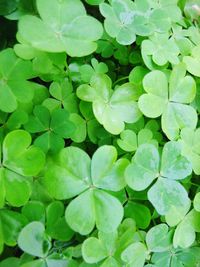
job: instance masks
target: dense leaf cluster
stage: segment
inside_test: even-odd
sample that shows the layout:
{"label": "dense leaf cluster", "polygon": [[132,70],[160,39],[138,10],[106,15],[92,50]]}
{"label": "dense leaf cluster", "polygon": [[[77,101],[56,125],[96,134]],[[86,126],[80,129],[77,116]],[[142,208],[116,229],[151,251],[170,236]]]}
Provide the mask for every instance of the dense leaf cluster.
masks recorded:
{"label": "dense leaf cluster", "polygon": [[200,0],[13,0],[0,0],[0,89],[0,267],[144,267],[200,267],[200,125],[199,121],[200,103]]}

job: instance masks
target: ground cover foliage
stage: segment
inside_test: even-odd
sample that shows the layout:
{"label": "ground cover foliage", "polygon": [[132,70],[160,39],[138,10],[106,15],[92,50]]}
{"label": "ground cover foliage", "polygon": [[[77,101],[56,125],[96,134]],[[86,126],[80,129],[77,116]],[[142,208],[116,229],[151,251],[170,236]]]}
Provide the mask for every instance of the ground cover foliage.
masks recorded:
{"label": "ground cover foliage", "polygon": [[200,267],[200,125],[199,121],[200,101],[200,0],[194,0],[59,0],[0,0],[0,206],[0,267],[95,267]]}

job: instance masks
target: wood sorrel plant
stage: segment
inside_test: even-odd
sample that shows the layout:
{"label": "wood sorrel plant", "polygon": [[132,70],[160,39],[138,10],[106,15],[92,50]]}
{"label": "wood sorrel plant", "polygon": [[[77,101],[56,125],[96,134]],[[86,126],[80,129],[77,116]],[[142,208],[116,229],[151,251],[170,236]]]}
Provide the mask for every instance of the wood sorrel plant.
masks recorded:
{"label": "wood sorrel plant", "polygon": [[0,127],[0,267],[148,267],[200,267],[200,132],[199,123],[200,99],[200,0],[0,0]]}

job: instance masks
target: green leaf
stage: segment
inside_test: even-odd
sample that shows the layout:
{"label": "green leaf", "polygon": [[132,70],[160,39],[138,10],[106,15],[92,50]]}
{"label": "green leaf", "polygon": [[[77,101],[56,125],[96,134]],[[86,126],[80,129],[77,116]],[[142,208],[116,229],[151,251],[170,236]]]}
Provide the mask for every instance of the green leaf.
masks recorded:
{"label": "green leaf", "polygon": [[95,152],[92,158],[91,169],[91,173],[93,185],[99,188],[115,191],[119,191],[125,187],[124,171],[128,164],[128,160],[124,159],[121,159],[117,161],[117,150],[112,146],[102,146]]}
{"label": "green leaf", "polygon": [[163,130],[169,138],[171,140],[177,139],[177,137],[179,137],[180,130],[186,127],[193,129],[195,129],[197,124],[197,114],[194,108],[188,105],[185,105],[180,103],[176,103],[170,102],[172,103],[169,103],[167,108],[163,114],[162,119],[162,128]]}
{"label": "green leaf", "polygon": [[9,257],[0,262],[0,267],[7,267],[11,266],[16,267],[20,267],[20,259],[19,259],[15,257]]}
{"label": "green leaf", "polygon": [[200,173],[200,166],[199,168],[200,160],[200,155],[199,151],[200,147],[199,139],[200,135],[200,128],[194,130],[190,128],[184,128],[181,132],[181,138],[180,142],[182,146],[182,154],[191,162],[192,166],[194,172],[199,175]]}
{"label": "green leaf", "polygon": [[137,147],[137,135],[132,131],[128,129],[129,130],[123,130],[125,131],[121,132],[120,137],[122,139],[117,139],[117,143],[120,147],[121,148],[126,151],[129,152],[136,151]]}
{"label": "green leaf", "polygon": [[190,162],[183,156],[181,154],[182,151],[180,143],[172,141],[166,143],[163,149],[161,164],[161,176],[166,177],[169,179],[180,180],[185,178],[191,174],[192,172],[192,167]]}
{"label": "green leaf", "polygon": [[60,151],[56,164],[51,164],[51,168],[47,169],[45,176],[42,181],[43,184],[50,194],[53,197],[60,200],[70,198],[82,192],[88,188],[91,183],[90,170],[90,159],[88,155],[82,150],[78,148],[72,146],[72,147],[65,148]]}
{"label": "green leaf", "polygon": [[[145,91],[149,94],[145,94],[140,97],[138,103],[140,108],[144,115],[148,117],[155,118],[161,115],[163,112],[167,104],[168,90],[168,86],[167,79],[164,73],[160,71],[152,71],[145,76],[143,80],[143,84]],[[154,103],[154,105],[149,105],[150,103]]]}
{"label": "green leaf", "polygon": [[93,194],[92,190],[87,190],[81,194],[76,198],[70,202],[70,203],[67,207],[65,214],[65,218],[70,227],[76,232],[80,233],[82,235],[86,235],[90,233],[93,229],[95,225],[95,218],[93,198]]}
{"label": "green leaf", "polygon": [[[195,109],[187,104],[191,103],[195,96],[196,92],[196,86],[195,82],[193,78],[189,76],[185,76],[186,71],[185,66],[182,62],[180,64],[174,67],[171,73],[169,80],[169,89],[168,85],[167,75],[160,71],[156,70],[149,73],[145,76],[143,80],[143,84],[144,88],[147,93],[140,96],[138,104],[140,109],[146,117],[154,118],[162,116],[161,121],[162,129],[167,136],[170,140],[174,140],[178,138],[180,130],[186,127],[190,128],[195,129],[197,122],[197,114]],[[152,101],[154,104],[152,108]]]}
{"label": "green leaf", "polygon": [[32,179],[28,178],[9,170],[5,169],[3,175],[5,190],[5,198],[12,206],[19,207],[25,204],[29,199],[31,195],[32,191],[31,184],[32,186]]}
{"label": "green leaf", "polygon": [[29,121],[24,125],[25,129],[31,133],[36,133],[45,131],[49,129],[50,125],[50,114],[49,110],[45,107],[41,105],[38,105],[37,107],[36,105],[33,111],[33,115],[30,115],[29,117]]}
{"label": "green leaf", "polygon": [[28,222],[37,221],[45,222],[45,207],[43,203],[38,201],[30,201],[24,205],[22,209],[22,214],[30,221]]}
{"label": "green leaf", "polygon": [[4,210],[2,209],[0,213],[0,235],[1,239],[0,244],[0,252],[2,252],[4,243],[8,246],[16,246],[17,242],[17,238],[21,230],[25,225],[27,222],[26,218],[21,214],[17,212],[5,209]]}
{"label": "green leaf", "polygon": [[196,236],[195,232],[199,232],[200,230],[199,224],[200,214],[198,211],[197,213],[194,209],[190,211],[180,223],[177,227],[174,234],[173,240],[173,244],[175,248],[179,247],[183,248],[187,248],[191,246],[194,243]]}
{"label": "green leaf", "polygon": [[[41,18],[35,16],[27,15],[22,17],[19,22],[19,33],[22,38],[33,46],[33,47],[43,51],[52,52],[66,52],[71,56],[84,56],[90,54],[96,50],[97,46],[95,41],[99,39],[103,33],[101,24],[94,18],[86,15],[85,9],[80,0],[71,1],[67,0],[59,2],[55,0],[46,1],[37,0],[37,8]],[[87,28],[89,24],[91,28]]]}
{"label": "green leaf", "polygon": [[190,56],[186,56],[183,58],[183,62],[185,63],[187,67],[187,71],[191,73],[191,74],[195,76],[200,77],[200,73],[199,69],[200,63],[200,46],[198,46],[200,45],[196,46],[192,49],[191,54]]}
{"label": "green leaf", "polygon": [[0,16],[9,14],[14,11],[17,6],[17,2],[14,0],[9,1],[3,0],[1,0],[0,3]]}
{"label": "green leaf", "polygon": [[130,201],[129,201],[125,207],[124,206],[125,217],[131,218],[134,219],[138,227],[138,228],[145,229],[148,227],[151,221],[151,214],[149,208],[142,204]]}
{"label": "green leaf", "polygon": [[132,162],[127,168],[125,174],[127,184],[133,189],[137,191],[140,191],[145,189],[152,183],[154,179],[158,177],[159,173],[159,163],[160,159],[159,154],[157,149],[154,145],[148,144],[143,144],[138,148],[134,157],[133,158]]}
{"label": "green leaf", "polygon": [[45,230],[44,225],[40,222],[36,222],[36,221],[28,224],[23,228],[19,235],[18,240],[18,244],[21,249],[25,252],[31,255],[39,257],[46,257],[49,249],[50,249],[50,243],[48,238],[45,234]]}
{"label": "green leaf", "polygon": [[[116,230],[120,223],[123,217],[124,211],[123,212],[123,207],[119,200],[111,195],[103,191],[99,190],[94,190],[93,194],[94,200],[95,209],[96,217],[96,224],[98,229],[103,232],[113,232]],[[108,206],[107,203],[111,203]]]}
{"label": "green leaf", "polygon": [[112,91],[111,86],[111,82],[108,76],[102,74],[93,76],[90,82],[91,86],[87,85],[81,85],[77,90],[77,94],[80,99],[87,101],[92,102],[93,111],[96,118],[104,127],[107,131],[113,134],[118,134],[123,131],[124,127],[125,127],[124,122],[131,123],[136,122],[141,116],[140,112],[137,105],[133,86],[131,83],[127,83],[119,87],[114,91]]}
{"label": "green leaf", "polygon": [[145,262],[145,259],[147,255],[147,250],[145,246],[145,245],[140,242],[137,242],[132,244],[125,249],[121,255],[121,258],[127,265],[132,266],[143,267]]}
{"label": "green leaf", "polygon": [[[97,228],[101,231],[106,232],[111,232],[116,230],[122,219],[123,215],[123,208],[119,200],[107,193],[102,190],[102,191],[96,189],[94,190],[91,189],[86,191],[70,202],[66,210],[65,216],[66,220],[69,225],[74,231],[78,232],[83,235],[89,234],[93,229],[96,221]],[[111,203],[108,207],[107,203]]]}
{"label": "green leaf", "polygon": [[160,34],[161,33],[155,33],[155,34],[151,36],[149,40],[144,40],[142,43],[142,49],[145,56],[151,56],[154,63],[155,63],[160,66],[164,66],[165,65],[169,62],[172,64],[178,64],[179,60],[178,56],[180,52],[180,51],[174,39],[173,38],[169,38],[169,34],[168,33],[164,33]]}
{"label": "green leaf", "polygon": [[133,26],[133,13],[132,15],[133,4],[129,1],[123,2],[119,0],[116,0],[110,3],[113,5],[111,6],[105,3],[100,4],[100,10],[101,14],[105,17],[104,26],[106,31],[111,37],[116,38],[117,42],[123,45],[129,45],[135,41],[136,37],[135,32]]}
{"label": "green leaf", "polygon": [[156,182],[150,189],[148,192],[148,198],[149,200],[155,208],[157,212],[161,215],[166,215],[170,210],[174,208],[179,209],[183,207],[187,207],[190,203],[187,192],[183,186],[176,181],[163,178],[160,177]]}
{"label": "green leaf", "polygon": [[71,113],[69,119],[70,117],[70,121],[75,125],[75,129],[70,135],[71,139],[75,142],[80,143],[84,141],[85,141],[87,133],[86,125],[86,121],[79,115],[75,113]]}
{"label": "green leaf", "polygon": [[34,94],[33,89],[34,83],[27,81],[27,79],[33,78],[35,75],[32,69],[32,65],[30,61],[25,61],[17,57],[12,49],[8,48],[0,52],[0,110],[7,112],[12,112],[17,109],[19,102],[26,103],[32,100]]}
{"label": "green leaf", "polygon": [[193,200],[194,209],[198,212],[200,212],[200,192],[199,192],[195,195],[194,202]]}
{"label": "green leaf", "polygon": [[45,156],[41,150],[40,149],[33,146],[30,146],[31,142],[31,137],[29,133],[23,130],[17,130],[10,132],[5,138],[3,144],[3,155],[4,153],[3,161],[3,165],[21,175],[28,176],[33,176],[38,174],[43,167],[45,162]]}
{"label": "green leaf", "polygon": [[50,237],[54,239],[63,241],[67,241],[71,239],[74,233],[69,227],[67,223],[66,222],[64,215],[64,207],[63,203],[58,201],[55,201],[48,205],[48,206],[46,210],[47,220],[46,228],[47,226],[46,232]]}
{"label": "green leaf", "polygon": [[53,111],[52,114],[50,126],[53,132],[60,136],[64,138],[69,138],[71,134],[72,134],[75,129],[75,127],[73,123],[69,120],[69,113],[64,109],[57,109]]}
{"label": "green leaf", "polygon": [[104,245],[101,240],[98,240],[98,239],[94,237],[89,237],[91,238],[86,239],[83,244],[82,247],[82,252],[84,260],[88,263],[96,263],[104,259],[108,256],[107,253],[106,249],[105,249]]}
{"label": "green leaf", "polygon": [[170,248],[172,241],[172,232],[168,232],[169,230],[168,226],[165,224],[158,224],[150,229],[147,233],[146,238],[146,242],[149,250],[150,250],[153,252],[162,252],[166,251]]}

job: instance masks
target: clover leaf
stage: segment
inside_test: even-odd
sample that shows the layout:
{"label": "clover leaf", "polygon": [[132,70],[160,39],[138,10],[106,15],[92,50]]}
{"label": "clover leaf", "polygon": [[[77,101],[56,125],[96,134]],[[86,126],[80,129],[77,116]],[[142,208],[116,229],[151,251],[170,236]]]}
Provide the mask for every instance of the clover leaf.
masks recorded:
{"label": "clover leaf", "polygon": [[100,12],[105,18],[104,24],[106,32],[112,37],[116,39],[117,42],[123,45],[128,45],[133,43],[136,39],[136,34],[143,36],[148,36],[156,32],[167,32],[171,25],[171,21],[174,18],[170,18],[171,15],[168,8],[157,5],[150,5],[149,1],[145,0],[142,4],[141,1],[137,1],[133,2],[129,0],[124,1],[120,0],[112,0],[111,5],[104,3],[100,4]]}
{"label": "clover leaf", "polygon": [[[47,188],[51,196],[57,199],[68,199],[78,195],[78,197],[72,200],[67,207],[65,215],[66,221],[72,229],[84,235],[90,233],[96,224],[99,230],[107,232],[115,230],[121,222],[123,215],[123,209],[119,200],[104,190],[119,191],[125,187],[124,171],[128,163],[127,159],[121,159],[117,160],[117,153],[115,148],[111,146],[101,146],[94,154],[91,160],[87,154],[81,149],[74,147],[65,148],[60,152],[54,165],[52,164],[51,168],[46,171],[46,175],[42,180],[43,185]],[[110,206],[106,204],[110,202]]]}
{"label": "clover leaf", "polygon": [[46,237],[44,225],[40,222],[35,221],[26,225],[19,234],[18,241],[19,246],[22,250],[31,255],[39,257],[43,257],[47,256],[48,251],[50,248],[50,241],[48,237],[47,235]]}
{"label": "clover leaf", "polygon": [[192,166],[194,172],[198,175],[200,174],[200,152],[199,154],[200,149],[200,145],[199,141],[200,135],[200,128],[194,130],[190,128],[183,128],[181,132],[181,139],[178,141],[181,143],[182,149],[182,154],[191,162]]}
{"label": "clover leaf", "polygon": [[194,242],[195,241],[196,233],[194,232],[200,232],[199,222],[200,218],[200,213],[196,211],[194,209],[190,211],[179,224],[176,229],[174,233],[173,240],[173,244],[175,248],[181,247],[182,248],[187,248],[191,246]]}
{"label": "clover leaf", "polygon": [[96,263],[110,256],[111,257],[110,253],[112,254],[114,253],[113,248],[113,246],[109,244],[110,242],[108,244],[104,243],[107,239],[108,240],[112,239],[112,241],[115,245],[116,234],[115,232],[111,233],[104,234],[103,232],[98,232],[99,238],[93,237],[91,237],[85,240],[82,246],[82,252],[84,260],[88,263]]}
{"label": "clover leaf", "polygon": [[73,132],[75,128],[74,124],[70,121],[69,117],[69,113],[64,109],[56,109],[50,114],[49,110],[44,106],[40,105],[35,107],[33,111],[33,115],[30,115],[28,122],[24,125],[25,129],[32,133],[44,133],[35,139],[34,144],[39,147],[45,152],[49,151],[54,153],[58,151],[64,147],[64,142],[63,138],[69,138]]}
{"label": "clover leaf", "polygon": [[200,77],[200,73],[199,69],[200,63],[200,46],[195,46],[192,50],[190,56],[185,56],[183,59],[183,61],[186,65],[188,73],[189,72],[193,75],[199,77]]}
{"label": "clover leaf", "polygon": [[[168,81],[166,76],[163,72],[156,70],[149,73],[144,77],[143,84],[144,88],[147,93],[142,95],[139,99],[138,105],[140,109],[144,115],[151,118],[155,118],[161,116],[162,128],[164,132],[170,140],[178,139],[179,132],[182,128],[187,127],[194,129],[197,123],[197,114],[194,108],[187,104],[191,103],[195,96],[196,92],[196,85],[194,80],[191,76],[185,75],[186,73],[185,65],[181,63],[175,67],[171,73],[168,87]],[[155,103],[152,107],[151,103]]]}
{"label": "clover leaf", "polygon": [[146,238],[146,242],[149,250],[150,250],[153,252],[162,252],[166,251],[171,247],[172,239],[172,231],[169,231],[169,227],[166,224],[162,223],[163,224],[159,224],[151,228],[147,233]]}
{"label": "clover leaf", "polygon": [[174,209],[179,211],[180,214],[176,214],[177,222],[183,217],[188,210],[190,206],[190,201],[188,197],[187,192],[183,186],[175,180],[180,180],[186,177],[191,174],[192,170],[190,162],[186,158],[181,155],[181,145],[177,142],[171,141],[166,143],[163,149],[161,160],[158,149],[152,144],[144,144],[139,147],[136,152],[133,158],[131,164],[127,168],[125,174],[126,180],[128,185],[133,189],[139,191],[146,189],[158,176],[158,179],[154,185],[149,189],[148,194],[148,198],[155,208],[159,214],[168,216],[173,211],[175,215]]}
{"label": "clover leaf", "polygon": [[136,40],[136,36],[133,25],[133,21],[134,15],[133,11],[134,9],[134,5],[131,1],[127,0],[125,1],[117,0],[113,0],[110,7],[110,5],[105,3],[100,4],[100,11],[101,13],[105,18],[104,24],[106,32],[112,37],[115,38],[117,42],[123,45],[128,45],[132,43]]}
{"label": "clover leaf", "polygon": [[100,266],[104,267],[108,266],[112,266],[111,263],[115,266],[120,266],[121,262],[120,256],[123,250],[124,250],[134,241],[133,237],[136,232],[136,229],[134,220],[127,218],[129,219],[125,219],[119,227],[117,231],[106,233],[99,231],[98,233],[98,237],[90,237],[85,240],[82,245],[82,253],[84,260],[88,263],[97,263],[101,261]]}
{"label": "clover leaf", "polygon": [[4,0],[1,0],[0,5],[0,14],[1,16],[4,15],[10,14],[12,12],[16,9],[17,3],[15,0],[12,0],[8,2]]}
{"label": "clover leaf", "polygon": [[[159,66],[162,66],[167,64],[168,62],[172,64],[178,64],[179,60],[178,56],[180,52],[178,47],[174,39],[173,38],[169,38],[168,34],[159,34],[157,33],[153,35],[147,40],[142,41],[142,53],[144,62],[146,57],[152,57],[153,62]],[[147,63],[147,67],[149,67]]]}
{"label": "clover leaf", "polygon": [[126,83],[120,86],[114,90],[111,89],[111,82],[110,78],[106,75],[101,75],[96,75],[91,78],[90,85],[84,84],[78,87],[77,92],[77,96],[81,99],[85,101],[92,102],[93,111],[96,118],[100,124],[102,124],[107,131],[113,134],[118,134],[124,130],[125,124],[123,123],[132,123],[137,121],[141,116],[141,114],[139,110],[136,102],[137,98],[132,83]]}
{"label": "clover leaf", "polygon": [[5,138],[3,142],[3,157],[0,170],[0,182],[2,186],[1,191],[2,196],[0,202],[3,207],[5,199],[14,206],[21,206],[25,204],[28,200],[31,194],[32,175],[33,176],[37,175],[40,172],[44,165],[45,161],[45,155],[38,147],[30,146],[31,142],[31,137],[29,133],[23,130],[16,130],[9,133]]}
{"label": "clover leaf", "polygon": [[0,253],[2,253],[4,246],[4,244],[8,246],[15,246],[17,243],[17,239],[18,235],[21,230],[25,225],[27,223],[27,219],[21,214],[17,212],[5,209],[1,209],[0,212]]}
{"label": "clover leaf", "polygon": [[153,264],[154,267],[157,266],[175,267],[180,266],[188,266],[195,267],[197,264],[199,260],[198,254],[199,252],[199,247],[194,247],[196,246],[186,249],[179,249],[181,248],[175,249],[171,249],[165,252],[161,253],[154,253],[152,256],[151,260]]}
{"label": "clover leaf", "polygon": [[53,201],[55,202],[50,203],[47,208],[46,211],[46,222],[47,220],[46,227],[46,233],[52,238],[57,240],[66,241],[70,240],[74,234],[74,233],[69,227],[64,217],[64,207],[63,203],[58,201]]}
{"label": "clover leaf", "polygon": [[21,103],[26,103],[30,102],[33,98],[34,93],[33,90],[34,83],[26,80],[34,77],[35,75],[32,69],[32,65],[30,61],[25,61],[17,57],[12,49],[8,48],[0,52],[0,110],[7,112],[12,112],[17,109],[18,105]]}
{"label": "clover leaf", "polygon": [[56,99],[60,101],[65,110],[66,110],[71,113],[77,113],[78,111],[77,103],[77,99],[76,95],[73,91],[73,87],[71,82],[67,79],[65,79],[61,81],[55,81],[51,83],[49,90],[50,94]]}
{"label": "clover leaf", "polygon": [[[60,1],[56,0],[36,0],[37,7],[40,17],[30,15],[26,15],[21,18],[19,22],[19,34],[26,42],[30,43],[33,47],[43,51],[52,52],[66,52],[71,56],[84,56],[90,54],[96,50],[97,44],[94,42],[99,39],[103,32],[101,24],[94,18],[87,15],[84,6],[80,0],[64,0]],[[87,28],[89,24],[91,28]]]}
{"label": "clover leaf", "polygon": [[142,229],[146,229],[149,225],[151,221],[151,214],[150,210],[147,206],[140,203],[138,203],[135,201],[130,200],[125,206],[124,209],[124,213],[126,218],[130,218],[134,219],[138,228]]}
{"label": "clover leaf", "polygon": [[139,131],[138,135],[135,135],[137,134],[133,131],[128,129],[121,132],[120,137],[120,139],[117,139],[117,143],[121,149],[122,149],[128,152],[132,152],[137,150],[137,146],[138,147],[142,144],[147,143],[151,143],[157,145],[157,141],[153,139],[153,133],[148,129],[143,129]]}
{"label": "clover leaf", "polygon": [[140,242],[136,242],[127,247],[123,252],[121,256],[122,261],[126,263],[127,266],[134,266],[143,267],[145,262],[145,260],[148,254],[146,246],[142,243]]}

